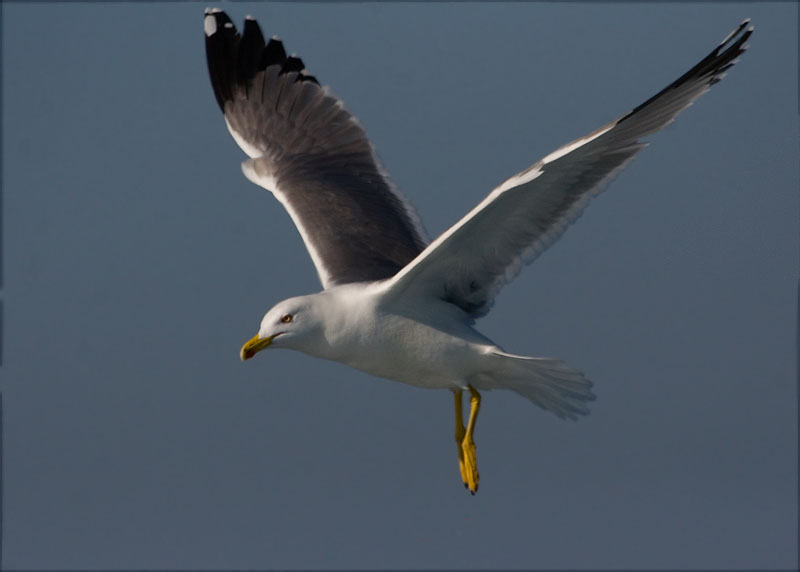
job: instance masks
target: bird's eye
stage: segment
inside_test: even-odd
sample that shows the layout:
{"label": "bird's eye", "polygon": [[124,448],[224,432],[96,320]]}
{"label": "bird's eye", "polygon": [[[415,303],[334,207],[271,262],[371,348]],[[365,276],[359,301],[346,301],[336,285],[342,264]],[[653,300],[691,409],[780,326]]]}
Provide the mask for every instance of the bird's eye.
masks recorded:
{"label": "bird's eye", "polygon": [[283,323],[291,323],[293,318],[291,314],[287,314],[283,316],[280,321]]}

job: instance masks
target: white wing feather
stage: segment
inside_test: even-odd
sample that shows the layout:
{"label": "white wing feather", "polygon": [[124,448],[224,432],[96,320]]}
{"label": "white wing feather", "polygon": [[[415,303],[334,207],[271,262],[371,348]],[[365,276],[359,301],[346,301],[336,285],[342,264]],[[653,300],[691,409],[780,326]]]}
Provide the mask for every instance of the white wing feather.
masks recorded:
{"label": "white wing feather", "polygon": [[746,20],[705,58],[675,82],[627,114],[595,131],[556,150],[528,169],[504,182],[463,218],[433,242],[386,284],[387,301],[399,296],[432,296],[452,302],[474,317],[485,315],[501,287],[515,277],[523,265],[532,261],[563,234],[567,227],[578,218],[593,197],[600,193],[637,153],[648,145],[639,139],[661,129],[723,77],[746,48],[744,44],[754,30]]}

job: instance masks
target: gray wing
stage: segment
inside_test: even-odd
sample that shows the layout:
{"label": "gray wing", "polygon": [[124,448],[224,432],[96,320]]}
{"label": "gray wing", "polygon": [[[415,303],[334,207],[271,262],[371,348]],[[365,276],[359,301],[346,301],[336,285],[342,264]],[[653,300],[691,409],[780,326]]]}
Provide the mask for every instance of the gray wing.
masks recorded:
{"label": "gray wing", "polygon": [[210,76],[216,97],[233,138],[251,158],[241,166],[250,180],[272,192],[289,212],[308,249],[324,287],[345,283],[378,280],[393,276],[423,250],[428,241],[415,210],[392,184],[379,162],[372,146],[360,124],[327,89],[321,87],[315,78],[307,74],[300,58],[286,56],[282,43],[274,37],[266,44],[256,21],[247,17],[241,37],[225,12],[207,9],[205,17],[206,51]]}
{"label": "gray wing", "polygon": [[731,33],[714,51],[672,84],[627,114],[584,137],[565,145],[526,170],[503,183],[469,213],[426,248],[422,253],[387,284],[387,296],[433,296],[452,302],[474,317],[479,317],[488,311],[497,292],[518,273],[522,265],[532,261],[562,235],[588,204],[638,152],[647,146],[638,139],[661,129],[723,77],[724,73],[747,48],[743,45],[753,31],[747,20]]}

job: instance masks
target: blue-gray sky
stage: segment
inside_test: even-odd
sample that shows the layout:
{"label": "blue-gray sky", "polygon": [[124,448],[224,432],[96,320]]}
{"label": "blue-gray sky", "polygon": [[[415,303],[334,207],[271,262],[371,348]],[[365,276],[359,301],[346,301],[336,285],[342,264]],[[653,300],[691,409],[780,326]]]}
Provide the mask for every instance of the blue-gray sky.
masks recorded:
{"label": "blue-gray sky", "polygon": [[498,184],[553,150],[639,104],[695,64],[746,16],[756,25],[749,50],[724,80],[662,132],[561,239],[503,292],[479,328],[511,352],[562,357],[596,382],[593,414],[577,423],[562,422],[512,393],[486,393],[476,433],[482,487],[474,499],[463,489],[458,474],[450,392],[410,388],[291,352],[267,352],[244,364],[237,353],[274,301],[320,288],[312,264],[288,216],[270,194],[243,178],[238,164],[246,158],[227,133],[207,77],[203,38],[203,4],[16,4],[3,4],[4,361],[0,373],[4,405],[4,566],[11,568],[289,568],[297,567],[752,568],[797,567],[797,461],[796,316],[798,237],[797,5],[753,4],[222,4],[238,25],[251,13],[267,35],[278,34],[361,120],[396,183],[417,206],[432,237],[448,228]]}

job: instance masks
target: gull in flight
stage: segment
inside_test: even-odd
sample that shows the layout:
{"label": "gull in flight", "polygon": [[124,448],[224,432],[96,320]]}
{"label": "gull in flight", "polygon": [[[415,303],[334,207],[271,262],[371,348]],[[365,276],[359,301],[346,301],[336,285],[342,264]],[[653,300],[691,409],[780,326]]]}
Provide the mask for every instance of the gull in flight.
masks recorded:
{"label": "gull in flight", "polygon": [[[327,88],[320,86],[298,57],[288,56],[277,37],[266,42],[256,21],[247,16],[241,36],[223,10],[207,8],[204,21],[207,61],[213,90],[232,137],[250,158],[241,164],[247,179],[271,192],[283,204],[295,224],[317,270],[323,291],[281,301],[264,315],[257,334],[240,348],[243,361],[268,348],[286,348],[345,364],[372,375],[421,387],[449,389],[454,395],[456,440],[461,477],[468,491],[476,493],[479,481],[474,435],[483,390],[504,389],[515,391],[558,417],[575,419],[588,413],[587,402],[595,398],[590,380],[558,359],[512,355],[475,329],[474,321],[487,313],[500,289],[563,234],[591,200],[647,145],[640,139],[663,128],[718,81],[744,51],[753,29],[746,19],[706,57],[659,93],[619,118],[558,149],[501,184],[465,216],[433,241],[429,240],[412,205],[390,181],[360,123]],[[465,427],[462,412],[462,392],[468,391],[470,409]]]}

